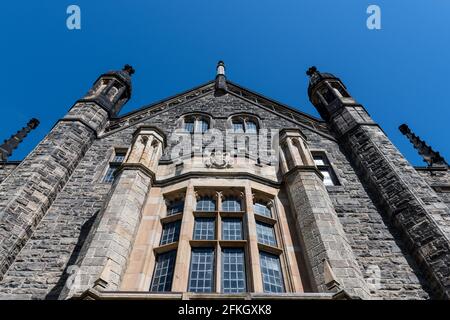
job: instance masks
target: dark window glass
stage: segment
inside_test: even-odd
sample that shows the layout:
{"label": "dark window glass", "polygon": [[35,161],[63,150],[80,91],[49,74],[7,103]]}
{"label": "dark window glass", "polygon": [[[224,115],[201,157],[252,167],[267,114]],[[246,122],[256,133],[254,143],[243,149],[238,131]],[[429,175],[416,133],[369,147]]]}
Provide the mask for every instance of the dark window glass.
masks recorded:
{"label": "dark window glass", "polygon": [[222,252],[222,293],[235,293],[246,292],[246,282],[245,265],[244,250],[240,248],[224,248]]}
{"label": "dark window glass", "polygon": [[181,223],[180,221],[177,221],[169,223],[163,225],[163,229],[161,238],[160,245],[163,245],[175,242],[179,240],[180,228]]}
{"label": "dark window glass", "polygon": [[175,263],[176,255],[176,251],[169,251],[171,252],[164,253],[157,256],[156,260],[156,264],[151,286],[150,289],[151,292],[166,292],[171,291],[173,275]]}
{"label": "dark window glass", "polygon": [[109,164],[110,165],[103,179],[103,182],[108,183],[112,183],[114,180],[114,174],[118,168],[118,166]]}
{"label": "dark window glass", "polygon": [[178,200],[180,201],[175,201],[170,203],[167,210],[167,214],[168,216],[183,212],[184,206],[184,201],[182,200]]}
{"label": "dark window glass", "polygon": [[188,291],[193,292],[212,292],[214,285],[214,248],[193,248],[192,250],[190,271],[189,282],[189,287]]}

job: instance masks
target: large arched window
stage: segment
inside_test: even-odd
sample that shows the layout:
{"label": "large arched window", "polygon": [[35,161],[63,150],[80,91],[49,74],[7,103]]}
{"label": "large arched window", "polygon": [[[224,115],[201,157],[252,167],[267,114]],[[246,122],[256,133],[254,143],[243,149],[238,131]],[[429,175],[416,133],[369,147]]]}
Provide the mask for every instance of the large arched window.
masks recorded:
{"label": "large arched window", "polygon": [[232,130],[236,133],[252,133],[257,134],[259,130],[259,123],[256,117],[249,115],[236,115],[231,118]]}
{"label": "large arched window", "polygon": [[205,133],[210,127],[210,120],[208,117],[201,115],[188,115],[184,117],[183,126],[184,130],[192,134],[193,133]]}

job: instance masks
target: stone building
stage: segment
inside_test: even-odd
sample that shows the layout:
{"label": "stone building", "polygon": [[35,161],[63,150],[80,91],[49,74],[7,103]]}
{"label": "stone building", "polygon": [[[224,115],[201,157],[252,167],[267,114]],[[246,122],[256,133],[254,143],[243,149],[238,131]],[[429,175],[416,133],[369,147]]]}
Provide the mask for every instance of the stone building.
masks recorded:
{"label": "stone building", "polygon": [[4,144],[0,166],[0,299],[189,299],[233,297],[237,299],[287,298],[292,299],[444,299],[450,298],[450,185],[448,163],[405,126],[401,128],[427,162],[427,167],[414,168],[396,148],[362,105],[355,101],[339,78],[311,67],[307,73],[311,80],[306,92],[323,119],[316,118],[226,80],[224,63],[219,62],[215,80],[159,102],[120,116],[119,111],[131,97],[131,66],[101,75],[87,94],[75,103],[28,156],[22,162],[7,162],[8,147],[19,142],[25,135],[14,136]]}

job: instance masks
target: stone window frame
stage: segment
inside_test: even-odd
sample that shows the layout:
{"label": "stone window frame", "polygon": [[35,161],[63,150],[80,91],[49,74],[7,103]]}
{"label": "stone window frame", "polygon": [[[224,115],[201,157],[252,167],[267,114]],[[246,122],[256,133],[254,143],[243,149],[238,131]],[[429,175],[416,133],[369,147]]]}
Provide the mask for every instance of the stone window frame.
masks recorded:
{"label": "stone window frame", "polygon": [[337,173],[336,167],[335,166],[328,155],[328,152],[322,149],[310,149],[311,154],[314,162],[315,164],[315,160],[314,157],[316,156],[320,156],[325,160],[325,164],[323,165],[314,165],[320,170],[326,170],[329,172],[330,176],[333,181],[333,185],[325,185],[326,188],[332,188],[341,187],[343,186],[342,181]]}

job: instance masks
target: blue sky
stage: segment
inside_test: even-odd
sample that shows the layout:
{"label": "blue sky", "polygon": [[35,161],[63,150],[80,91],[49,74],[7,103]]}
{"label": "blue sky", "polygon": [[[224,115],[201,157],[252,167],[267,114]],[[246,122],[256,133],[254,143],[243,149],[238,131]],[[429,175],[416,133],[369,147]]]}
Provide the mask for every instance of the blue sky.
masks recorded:
{"label": "blue sky", "polygon": [[[140,1],[84,0],[62,1],[47,0],[33,1],[5,1],[0,12],[0,27],[3,45],[0,51],[3,73],[0,82],[2,89],[0,131],[0,140],[5,139],[22,127],[33,116],[41,120],[40,128],[32,132],[10,160],[23,159],[74,103],[86,93],[98,75],[108,70],[121,68],[127,62],[137,69],[133,79],[133,97],[121,112],[127,112],[213,79],[217,60],[223,59],[227,66],[227,75],[230,80],[311,114],[318,115],[308,99],[306,69],[312,65],[339,76],[356,99],[365,106],[391,139],[414,165],[424,164],[416,152],[397,129],[403,121],[450,161],[447,124],[450,118],[450,103],[448,99],[450,66],[450,1],[424,0],[397,1],[329,0],[300,1],[296,0],[190,0]],[[380,5],[382,12],[382,30],[372,31],[366,28],[366,9],[371,4]],[[81,7],[82,29],[70,31],[66,27],[66,9],[71,3]]]}

